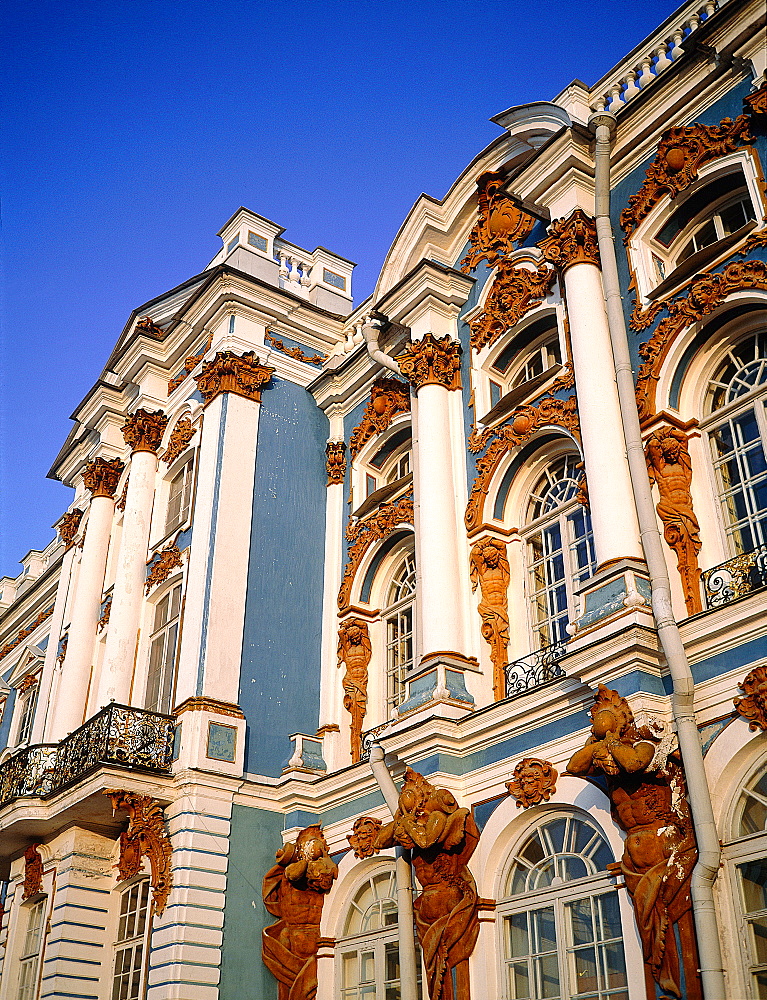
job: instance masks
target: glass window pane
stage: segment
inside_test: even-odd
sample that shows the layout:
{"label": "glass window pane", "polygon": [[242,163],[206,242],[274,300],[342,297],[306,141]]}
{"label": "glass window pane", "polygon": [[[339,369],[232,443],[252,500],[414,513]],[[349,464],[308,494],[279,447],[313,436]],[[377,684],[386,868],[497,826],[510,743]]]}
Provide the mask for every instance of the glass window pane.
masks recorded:
{"label": "glass window pane", "polygon": [[745,909],[747,913],[753,913],[767,908],[767,859],[760,859],[739,865],[738,869],[740,873]]}

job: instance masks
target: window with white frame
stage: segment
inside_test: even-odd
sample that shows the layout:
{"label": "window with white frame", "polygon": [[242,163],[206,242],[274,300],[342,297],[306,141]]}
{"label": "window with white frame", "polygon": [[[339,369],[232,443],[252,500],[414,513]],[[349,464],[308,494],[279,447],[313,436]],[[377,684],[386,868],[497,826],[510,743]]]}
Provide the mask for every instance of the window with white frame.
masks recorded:
{"label": "window with white frame", "polygon": [[708,433],[722,519],[732,555],[750,552],[767,543],[767,329],[762,329],[741,340],[730,348],[713,373],[708,385],[706,403],[706,418],[702,426]]}
{"label": "window with white frame", "polygon": [[147,710],[168,714],[172,708],[181,602],[182,585],[179,583],[164,595],[155,607],[153,629],[151,640],[145,704]]}
{"label": "window with white frame", "polygon": [[[351,904],[345,921],[343,935],[337,943],[338,995],[343,1000],[397,1000],[400,995],[400,981],[395,872],[393,868],[370,876],[357,891]],[[418,968],[418,998],[421,994],[420,962]]]}
{"label": "window with white frame", "polygon": [[35,1000],[38,993],[38,976],[40,956],[47,904],[47,897],[22,907],[22,911],[26,911],[26,924],[19,957],[19,970],[17,1000]]}
{"label": "window with white frame", "polygon": [[412,470],[412,444],[411,429],[409,425],[389,435],[383,444],[365,464],[365,487],[364,494],[366,498],[383,486],[395,483],[409,475]]}
{"label": "window with white frame", "polygon": [[516,848],[497,909],[501,936],[502,1000],[629,1000],[618,896],[605,869],[615,858],[602,832],[587,818],[570,813],[546,817]]}
{"label": "window with white frame", "polygon": [[121,892],[117,934],[115,941],[114,969],[112,984],[111,1000],[138,1000],[141,996],[142,977],[148,924],[149,898],[149,883],[146,879],[132,883]]}
{"label": "window with white frame", "polygon": [[494,407],[507,392],[537,378],[550,369],[561,364],[562,360],[560,340],[556,317],[550,313],[526,327],[506,344],[488,365],[489,407]]}
{"label": "window with white frame", "polygon": [[194,460],[190,458],[174,476],[170,482],[165,529],[166,534],[184,524],[189,517],[192,491]]}
{"label": "window with white frame", "polygon": [[597,569],[590,514],[578,499],[580,472],[578,468],[579,457],[570,453],[551,463],[540,477],[529,494],[525,529],[528,597],[535,650],[567,641],[566,627],[574,610],[575,589]]}
{"label": "window with white frame", "polygon": [[19,717],[16,733],[16,745],[28,744],[31,738],[38,693],[37,677],[25,684],[24,689],[20,690]]}
{"label": "window with white frame", "polygon": [[412,667],[414,662],[416,572],[415,555],[411,552],[405,555],[398,565],[388,586],[386,607],[382,614],[385,630],[386,652],[386,692],[385,701],[388,719],[393,711],[405,698],[405,676]]}

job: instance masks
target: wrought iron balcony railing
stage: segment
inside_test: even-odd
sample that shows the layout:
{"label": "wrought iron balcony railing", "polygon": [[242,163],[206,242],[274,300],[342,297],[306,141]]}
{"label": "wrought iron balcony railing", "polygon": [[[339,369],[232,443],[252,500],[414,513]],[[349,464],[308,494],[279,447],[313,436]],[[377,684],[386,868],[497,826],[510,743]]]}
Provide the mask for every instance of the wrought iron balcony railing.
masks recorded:
{"label": "wrought iron balcony railing", "polygon": [[506,697],[510,697],[524,693],[566,674],[559,663],[566,651],[565,645],[562,643],[549,645],[505,666],[506,689]]}
{"label": "wrought iron balcony railing", "polygon": [[702,573],[701,577],[706,607],[708,609],[716,608],[767,586],[767,545],[763,545],[750,552],[738,555]]}
{"label": "wrought iron balcony railing", "polygon": [[27,796],[49,798],[102,766],[113,766],[157,773],[170,773],[172,758],[175,721],[173,717],[113,703],[103,709],[60,743],[25,747],[0,764],[0,807],[17,798]]}

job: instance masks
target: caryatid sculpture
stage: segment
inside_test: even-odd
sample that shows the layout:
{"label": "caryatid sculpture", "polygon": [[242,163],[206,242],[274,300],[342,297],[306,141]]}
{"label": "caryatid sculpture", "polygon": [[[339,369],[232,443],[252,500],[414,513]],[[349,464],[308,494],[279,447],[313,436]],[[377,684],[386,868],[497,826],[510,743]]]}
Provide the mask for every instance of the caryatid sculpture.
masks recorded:
{"label": "caryatid sculpture", "polygon": [[317,954],[320,937],[320,923],[324,899],[338,875],[338,868],[329,855],[321,825],[311,825],[300,832],[295,843],[288,843],[276,853],[276,863],[266,874],[263,881],[263,901],[268,912],[278,918],[277,922],[265,928],[262,933],[262,956],[264,963],[278,981],[278,1000],[315,1000],[317,989]]}
{"label": "caryatid sculpture", "polygon": [[493,666],[493,684],[495,700],[505,698],[505,682],[504,669],[508,661],[509,625],[508,600],[508,589],[510,578],[510,571],[505,542],[487,536],[472,547],[470,559],[470,575],[473,592],[480,586],[481,598],[478,608],[482,621],[481,633],[491,648],[490,656]]}
{"label": "caryatid sculpture", "polygon": [[368,667],[372,654],[372,650],[367,623],[356,617],[343,622],[339,629],[338,654],[338,666],[345,664],[346,671],[343,680],[344,693],[343,706],[351,714],[351,733],[350,738],[352,762],[357,763],[361,758],[362,728],[367,706]]}
{"label": "caryatid sculpture", "polygon": [[[701,1000],[701,990],[690,891],[691,874],[698,857],[681,767],[670,735],[662,739],[648,727],[638,729],[627,701],[600,683],[591,712],[593,730],[585,746],[570,758],[568,772],[577,775],[605,775],[615,821],[627,833],[620,862],[608,867],[617,875],[622,875],[632,899],[646,966],[667,1000]],[[685,990],[681,988],[680,960],[684,970]],[[677,931],[681,948],[677,947]]]}
{"label": "caryatid sculpture", "polygon": [[477,846],[480,834],[470,810],[460,807],[450,791],[432,786],[421,774],[407,768],[393,822],[381,828],[376,840],[376,848],[381,849],[397,845],[412,850],[412,863],[423,892],[414,901],[415,921],[426,971],[430,1000],[470,1000],[468,960],[474,949],[479,933],[477,888],[467,864]]}

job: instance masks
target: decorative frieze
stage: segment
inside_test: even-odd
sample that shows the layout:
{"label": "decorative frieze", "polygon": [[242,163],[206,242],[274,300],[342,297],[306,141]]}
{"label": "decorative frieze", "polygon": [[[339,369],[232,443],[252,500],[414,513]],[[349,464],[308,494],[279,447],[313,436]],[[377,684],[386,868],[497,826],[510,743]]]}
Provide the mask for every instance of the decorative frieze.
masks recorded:
{"label": "decorative frieze", "polygon": [[395,358],[401,372],[414,388],[416,392],[425,385],[438,385],[452,391],[461,388],[460,369],[461,346],[448,335],[437,339],[430,333],[426,333],[421,340],[409,342],[404,352]]}
{"label": "decorative frieze", "polygon": [[470,556],[470,572],[472,591],[480,587],[481,599],[477,609],[482,620],[481,635],[490,646],[490,656],[493,667],[493,687],[495,699],[500,700],[505,697],[505,677],[504,668],[508,661],[509,627],[508,594],[510,571],[505,541],[487,536],[473,546]]}
{"label": "decorative frieze", "polygon": [[568,217],[555,220],[549,228],[550,236],[539,243],[545,259],[549,262],[562,274],[570,267],[577,264],[589,264],[599,267],[600,261],[595,222],[582,209],[575,209]]}
{"label": "decorative frieze", "polygon": [[345,666],[345,674],[343,680],[344,695],[343,706],[351,715],[351,728],[350,739],[352,762],[356,763],[360,760],[361,750],[362,728],[367,706],[368,667],[373,653],[367,623],[360,618],[352,618],[343,622],[339,628],[337,654],[339,667]]}
{"label": "decorative frieze", "polygon": [[167,465],[171,465],[184,451],[194,435],[195,430],[189,417],[182,417],[173,428],[167,446],[161,460]]}
{"label": "decorative frieze", "polygon": [[514,770],[512,780],[505,783],[509,793],[517,802],[517,807],[529,808],[549,800],[556,791],[557,770],[547,761],[537,758],[525,758],[517,764]]}
{"label": "decorative frieze", "polygon": [[24,876],[22,900],[26,900],[40,893],[43,887],[43,861],[38,849],[41,844],[32,844],[24,851]]}
{"label": "decorative frieze", "polygon": [[504,190],[505,176],[499,172],[486,172],[477,178],[478,196],[478,219],[469,236],[470,247],[459,266],[464,273],[468,273],[484,260],[490,268],[497,265],[499,260],[523,242],[531,232],[536,220],[523,211]]}
{"label": "decorative frieze", "polygon": [[370,398],[360,423],[353,431],[350,438],[350,453],[352,458],[356,457],[367,442],[376,435],[384,432],[398,414],[410,411],[410,390],[408,384],[395,378],[382,377],[375,380],[371,388]]}
{"label": "decorative frieze", "polygon": [[364,816],[355,820],[352,833],[347,835],[347,839],[354,852],[354,856],[359,859],[367,859],[377,854],[381,851],[375,843],[383,824],[380,819]]}
{"label": "decorative frieze", "polygon": [[216,354],[212,360],[203,363],[201,373],[194,378],[207,406],[219,393],[230,392],[256,402],[261,402],[261,390],[270,380],[276,369],[261,364],[253,352],[248,352],[240,356],[230,351],[223,351]]}
{"label": "decorative frieze", "polygon": [[470,321],[471,344],[475,351],[490,345],[522,319],[526,313],[539,305],[551,290],[556,280],[556,272],[545,264],[539,265],[535,270],[501,261],[482,311],[476,318]]}
{"label": "decorative frieze", "polygon": [[155,454],[159,447],[169,419],[161,410],[153,411],[139,409],[127,419],[122,429],[123,436],[126,442],[130,447],[133,454],[140,452],[149,452]]}
{"label": "decorative frieze", "polygon": [[350,524],[347,528],[346,534],[347,540],[351,543],[348,552],[348,559],[344,571],[338,597],[338,606],[342,611],[348,607],[354,578],[365,553],[372,544],[389,536],[398,528],[405,524],[412,525],[414,520],[413,493],[411,489],[394,501],[382,504],[374,514],[367,518]]}
{"label": "decorative frieze", "polygon": [[93,497],[104,497],[113,499],[120,476],[124,468],[124,463],[118,459],[107,460],[102,458],[97,458],[88,463],[83,473],[83,481],[85,486],[91,493]]}
{"label": "decorative frieze", "polygon": [[328,442],[326,446],[326,462],[327,484],[328,486],[332,485],[343,484],[345,478],[346,466],[346,460],[345,456],[346,448],[345,442],[341,441],[335,442]]}
{"label": "decorative frieze", "polygon": [[309,364],[315,365],[324,363],[327,359],[327,355],[323,354],[307,355],[298,347],[291,348],[286,346],[283,341],[279,340],[268,331],[264,335],[265,341],[278,351],[296,360]]}
{"label": "decorative frieze", "polygon": [[117,867],[120,881],[136,876],[141,870],[143,858],[147,856],[150,866],[152,893],[155,911],[159,916],[164,912],[172,885],[171,855],[172,851],[170,840],[166,832],[162,806],[153,798],[128,791],[112,789],[103,793],[110,798],[114,812],[126,812],[129,817],[128,829],[120,834],[120,853]]}
{"label": "decorative frieze", "polygon": [[767,730],[767,666],[758,666],[752,670],[739,685],[746,697],[736,697],[733,702],[737,712],[749,721],[749,729],[753,731],[758,729]]}
{"label": "decorative frieze", "polygon": [[74,544],[84,512],[83,510],[76,508],[62,516],[59,522],[58,527],[59,534],[66,547],[69,548]]}
{"label": "decorative frieze", "polygon": [[166,581],[174,569],[183,567],[182,553],[174,542],[169,544],[147,564],[148,572],[145,583],[145,593],[148,595],[154,587]]}

